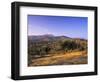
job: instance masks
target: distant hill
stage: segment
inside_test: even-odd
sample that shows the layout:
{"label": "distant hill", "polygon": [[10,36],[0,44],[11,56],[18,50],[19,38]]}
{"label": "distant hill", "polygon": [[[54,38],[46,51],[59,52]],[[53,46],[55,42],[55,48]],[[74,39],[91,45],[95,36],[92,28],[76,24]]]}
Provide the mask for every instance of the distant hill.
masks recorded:
{"label": "distant hill", "polygon": [[65,40],[71,40],[84,41],[88,41],[86,39],[80,38],[72,38],[67,36],[61,35],[63,36],[55,36],[51,34],[46,34],[44,35],[34,35],[28,36],[28,40],[33,42],[42,41],[52,41]]}
{"label": "distant hill", "polygon": [[70,37],[64,36],[55,36],[50,34],[46,34],[44,35],[34,35],[28,36],[28,40],[33,41],[50,41],[57,40],[68,39],[72,39]]}

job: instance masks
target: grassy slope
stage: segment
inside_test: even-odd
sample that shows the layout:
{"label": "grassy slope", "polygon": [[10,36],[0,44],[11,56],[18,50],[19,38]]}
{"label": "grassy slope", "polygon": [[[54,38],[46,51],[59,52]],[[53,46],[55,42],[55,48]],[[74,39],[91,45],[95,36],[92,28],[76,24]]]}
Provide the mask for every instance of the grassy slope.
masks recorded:
{"label": "grassy slope", "polygon": [[45,57],[34,59],[32,59],[32,63],[28,66],[42,66],[55,65],[66,65],[79,64],[87,64],[87,52],[85,51],[74,51],[72,52],[67,52],[64,54],[60,54],[59,55],[57,54],[50,55],[52,54],[49,55],[51,56]]}

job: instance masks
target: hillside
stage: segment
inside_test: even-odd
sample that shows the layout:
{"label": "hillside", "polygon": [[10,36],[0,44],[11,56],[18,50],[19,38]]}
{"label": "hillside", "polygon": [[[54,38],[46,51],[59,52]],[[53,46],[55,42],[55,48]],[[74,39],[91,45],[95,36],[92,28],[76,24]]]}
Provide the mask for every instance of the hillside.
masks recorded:
{"label": "hillside", "polygon": [[[48,34],[44,35],[40,35],[36,36],[35,35],[33,36],[28,36],[28,66],[38,66],[53,65],[60,65],[69,64],[71,63],[67,63],[70,61],[72,62],[71,64],[84,64],[84,62],[87,63],[87,40],[79,38],[72,38],[65,36],[56,36]],[[52,63],[52,62],[56,61],[56,63]],[[51,62],[51,60],[55,60],[53,61]],[[45,62],[49,61],[48,62],[48,63]],[[77,56],[76,54],[77,52]],[[85,60],[84,58],[85,56]],[[59,59],[60,57],[60,61]],[[84,52],[86,53],[83,53]],[[74,55],[71,55],[72,54]],[[44,62],[46,63],[43,63]],[[64,63],[61,63],[62,62]],[[78,63],[75,63],[76,62]]]}
{"label": "hillside", "polygon": [[66,36],[56,36],[49,34],[44,34],[46,35],[41,35],[35,36],[37,35],[29,36],[28,37],[29,42],[30,41],[35,41],[33,42],[38,41],[52,41],[57,40],[68,39],[72,39]]}

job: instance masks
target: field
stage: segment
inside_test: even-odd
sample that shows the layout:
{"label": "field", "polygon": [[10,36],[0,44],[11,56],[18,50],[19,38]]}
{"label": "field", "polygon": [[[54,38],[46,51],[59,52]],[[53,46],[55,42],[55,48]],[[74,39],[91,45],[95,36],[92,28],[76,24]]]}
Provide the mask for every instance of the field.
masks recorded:
{"label": "field", "polygon": [[32,66],[40,66],[53,65],[66,65],[79,64],[87,64],[87,55],[86,51],[79,51],[81,52],[77,51],[76,52],[72,52],[63,54],[56,55],[58,54],[54,55],[50,56],[52,55],[49,56],[49,54],[47,57],[43,57],[35,59],[33,59],[31,64],[29,65]]}
{"label": "field", "polygon": [[58,65],[72,65],[85,64],[89,63],[87,61],[88,57],[87,52],[87,40],[77,38],[77,40],[75,37],[75,39],[63,36],[56,37],[51,35],[44,35],[42,36],[33,36],[29,37],[28,46],[28,66],[43,66]]}

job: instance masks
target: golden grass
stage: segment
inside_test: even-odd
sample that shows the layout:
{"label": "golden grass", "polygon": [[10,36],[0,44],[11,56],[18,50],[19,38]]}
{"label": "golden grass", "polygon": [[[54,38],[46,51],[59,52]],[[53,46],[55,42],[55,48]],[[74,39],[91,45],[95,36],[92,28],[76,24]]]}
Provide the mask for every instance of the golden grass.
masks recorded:
{"label": "golden grass", "polygon": [[51,53],[49,57],[45,57],[34,59],[32,59],[32,63],[28,66],[43,66],[56,65],[66,65],[79,64],[86,64],[87,62],[87,51],[75,51],[71,52],[67,52],[64,54],[55,54],[51,55]]}

